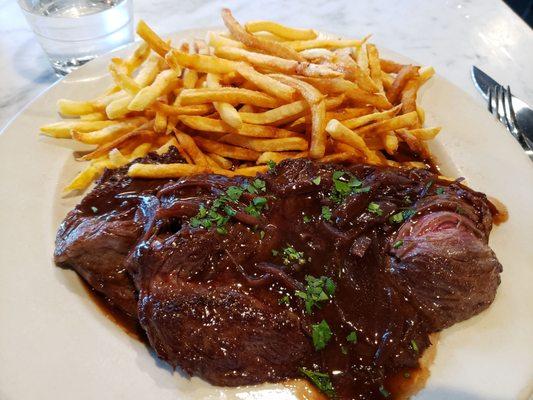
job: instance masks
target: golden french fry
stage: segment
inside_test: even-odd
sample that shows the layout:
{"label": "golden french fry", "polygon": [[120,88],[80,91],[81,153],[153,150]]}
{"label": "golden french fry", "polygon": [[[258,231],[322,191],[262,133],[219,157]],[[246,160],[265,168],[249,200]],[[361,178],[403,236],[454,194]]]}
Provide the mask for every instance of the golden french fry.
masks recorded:
{"label": "golden french fry", "polygon": [[145,109],[155,102],[157,98],[164,94],[175,83],[178,78],[177,73],[173,70],[164,70],[159,74],[151,85],[143,88],[138,92],[128,105],[128,109],[132,111],[141,111]]}
{"label": "golden french fry", "polygon": [[413,78],[406,83],[402,91],[400,100],[402,107],[402,113],[406,113],[416,111],[416,103],[417,93],[419,86],[419,79]]}
{"label": "golden french fry", "polygon": [[208,32],[207,36],[206,41],[210,46],[215,48],[220,47],[232,47],[245,48],[244,44],[240,42],[219,34],[215,32]]}
{"label": "golden french fry", "polygon": [[255,163],[260,164],[266,164],[270,161],[277,163],[281,162],[285,159],[294,158],[303,158],[308,157],[309,153],[307,151],[301,152],[286,152],[268,151],[262,153]]}
{"label": "golden french fry", "polygon": [[[402,164],[402,166],[409,168],[428,169],[428,165],[422,162],[414,161],[409,161],[407,162],[400,163]],[[465,181],[461,182],[464,183],[464,182]]]}
{"label": "golden french fry", "polygon": [[384,147],[386,151],[389,155],[393,155],[397,150],[399,144],[398,139],[394,132],[390,131],[386,132],[381,132],[380,135],[384,145]]}
{"label": "golden french fry", "polygon": [[367,44],[366,47],[368,59],[368,63],[370,74],[370,76],[374,82],[377,87],[378,91],[382,93],[384,92],[382,78],[379,54],[376,46],[372,44]]}
{"label": "golden french fry", "polygon": [[170,50],[170,46],[162,39],[142,20],[137,24],[137,33],[140,37],[144,39],[145,41],[150,47],[153,50],[162,57]]}
{"label": "golden french fry", "polygon": [[346,79],[354,82],[361,89],[369,93],[374,93],[379,91],[379,89],[375,82],[371,79],[370,75],[366,74],[358,65],[348,53],[351,52],[350,49],[340,49],[335,51],[336,58],[336,62],[332,68],[332,69],[336,69],[344,73]]}
{"label": "golden french fry", "polygon": [[326,131],[329,133],[332,138],[339,141],[349,145],[362,152],[365,156],[367,162],[372,163],[379,163],[379,160],[375,154],[375,152],[369,149],[361,136],[355,132],[346,127],[340,122],[334,119],[329,121],[326,127]]}
{"label": "golden french fry", "polygon": [[156,153],[160,155],[167,153],[171,147],[176,147],[177,149],[177,142],[176,138],[172,137],[169,140],[157,149],[156,148]]}
{"label": "golden french fry", "polygon": [[370,76],[369,64],[368,59],[368,55],[365,46],[360,46],[359,48],[355,49],[355,55],[356,61],[359,67],[362,71],[362,72],[368,76]]}
{"label": "golden french fry", "polygon": [[128,107],[128,106],[133,98],[132,94],[125,97],[120,98],[115,100],[107,105],[105,109],[106,114],[109,119],[116,119],[121,118],[131,112]]}
{"label": "golden french fry", "polygon": [[381,77],[382,77],[383,88],[385,92],[391,87],[394,81],[394,79],[391,74],[385,73],[382,69],[382,73]]}
{"label": "golden french fry", "polygon": [[240,129],[235,129],[228,124],[221,120],[198,116],[182,116],[178,119],[185,125],[196,130],[213,133],[235,133],[244,136],[263,138],[283,138],[296,136],[296,134],[288,130],[278,128],[271,126],[267,126],[247,124],[243,123]]}
{"label": "golden french fry", "polygon": [[188,135],[182,132],[176,132],[175,136],[179,143],[187,154],[189,155],[192,160],[194,164],[205,167],[209,166],[208,160],[205,155],[198,147],[192,138]]}
{"label": "golden french fry", "polygon": [[152,179],[171,178],[177,178],[200,174],[206,174],[211,172],[210,168],[203,166],[176,163],[172,164],[147,164],[135,163],[130,166],[128,170],[128,176],[135,178],[148,178]]}
{"label": "golden french fry", "polygon": [[120,136],[135,129],[147,121],[145,117],[139,117],[123,122],[119,122],[115,124],[107,126],[99,130],[86,132],[80,131],[73,129],[71,132],[73,138],[83,143],[90,144],[100,144],[114,140]]}
{"label": "golden french fry", "polygon": [[157,56],[153,56],[147,60],[145,64],[139,70],[137,75],[134,79],[138,86],[142,88],[152,84],[155,79],[160,71],[160,66],[162,59]]}
{"label": "golden french fry", "polygon": [[332,119],[336,119],[340,121],[343,121],[356,118],[362,116],[368,115],[372,112],[373,108],[371,107],[363,107],[361,108],[346,108],[341,111],[333,112],[326,112],[326,120],[328,121]]}
{"label": "golden french fry", "polygon": [[405,128],[412,127],[418,124],[418,116],[416,112],[411,112],[406,114],[400,115],[389,119],[383,120],[358,128],[354,131],[360,135],[364,136],[365,135],[372,134]]}
{"label": "golden french fry", "polygon": [[65,99],[61,99],[57,101],[57,105],[59,113],[65,116],[80,116],[94,113],[100,111],[100,108],[95,106],[94,102],[88,101],[77,101]]}
{"label": "golden french fry", "polygon": [[287,119],[292,118],[297,119],[309,109],[308,104],[303,100],[299,100],[261,113],[247,112],[243,112],[241,107],[239,113],[243,122],[260,125],[272,124],[280,121],[287,122]]}
{"label": "golden french fry", "polygon": [[289,74],[296,74],[313,77],[335,77],[342,76],[341,72],[333,70],[327,66],[310,63],[306,61],[300,62],[246,50],[240,48],[223,46],[215,49],[215,54],[220,57],[237,61],[246,61],[254,66],[268,70],[272,70]]}
{"label": "golden french fry", "polygon": [[105,163],[99,162],[101,163],[92,163],[83,170],[67,185],[63,191],[63,193],[66,193],[77,190],[83,190],[87,188],[103,171],[106,167]]}
{"label": "golden french fry", "polygon": [[[293,77],[278,74],[274,74],[273,77],[288,85],[294,87],[301,95],[305,99],[309,106],[311,111],[311,143],[309,149],[310,158],[319,158],[324,156],[325,152],[325,144],[326,140],[325,129],[325,123],[326,105],[321,92],[308,83],[297,79]],[[293,149],[276,149],[279,150],[306,150],[303,148],[295,148]]]}
{"label": "golden french fry", "polygon": [[253,21],[245,24],[245,28],[247,32],[252,33],[260,32],[262,31],[271,33],[279,37],[290,40],[309,40],[317,38],[317,33],[311,29],[306,29],[294,28],[290,27],[271,21]]}
{"label": "golden french fry", "polygon": [[[226,123],[233,128],[238,129],[242,128],[243,123],[241,118],[237,110],[230,104],[226,102],[214,102],[213,104],[215,108],[219,114],[221,119]],[[206,80],[208,88],[220,88],[219,76],[215,74],[208,74]]]}
{"label": "golden french fry", "polygon": [[167,122],[167,115],[164,115],[166,114],[160,112],[156,112],[155,118],[154,121],[154,131],[158,133],[162,133],[166,132]]}
{"label": "golden french fry", "polygon": [[292,41],[288,42],[285,44],[294,50],[299,51],[315,48],[324,48],[328,49],[333,48],[358,47],[363,43],[362,40],[352,40],[330,39],[317,39],[313,40]]}
{"label": "golden french fry", "polygon": [[221,58],[215,56],[195,54],[189,54],[175,49],[171,49],[165,58],[169,65],[173,68],[179,68],[181,67],[193,69],[199,72],[219,74],[224,74],[233,72],[236,68],[237,63]]}
{"label": "golden french fry", "polygon": [[433,67],[424,67],[426,68],[421,68],[419,71],[419,86],[421,86],[435,74],[435,71]]}
{"label": "golden french fry", "polygon": [[186,106],[182,106],[170,105],[163,103],[159,102],[155,102],[151,107],[155,110],[169,116],[192,115],[204,115],[210,113],[214,110],[212,104],[201,104]]}
{"label": "golden french fry", "polygon": [[127,70],[127,74],[130,75],[140,66],[147,60],[149,56],[151,51],[150,47],[147,42],[143,41],[136,49],[131,56],[127,59],[125,63]]}
{"label": "golden french fry", "polygon": [[222,169],[213,169],[214,173],[231,177],[238,176],[255,176],[260,173],[266,173],[268,170],[268,166],[251,166],[249,167],[238,168],[233,171]]}
{"label": "golden french fry", "polygon": [[233,166],[232,162],[224,157],[218,154],[212,153],[207,153],[208,156],[217,163],[220,168],[227,169],[231,169]]}
{"label": "golden french fry", "polygon": [[299,52],[301,56],[310,61],[315,63],[318,61],[319,64],[323,63],[332,62],[335,55],[332,51],[327,49],[321,48],[314,48],[310,49],[303,50]]}
{"label": "golden french fry", "polygon": [[397,73],[401,70],[404,65],[397,63],[393,61],[384,59],[380,59],[380,66],[383,72],[388,73]]}
{"label": "golden french fry", "polygon": [[232,104],[243,104],[241,103],[256,105],[260,107],[273,108],[279,106],[279,100],[261,92],[246,89],[229,87],[222,87],[220,88],[184,89],[180,94],[180,103],[184,105],[201,104],[215,102],[224,102]]}
{"label": "golden french fry", "polygon": [[339,153],[336,153],[328,155],[325,156],[319,159],[320,162],[327,163],[334,163],[351,162],[353,163],[361,160],[361,158],[357,153],[353,152],[343,152]]}
{"label": "golden french fry", "polygon": [[429,157],[429,151],[423,142],[416,137],[416,136],[405,129],[399,129],[395,131],[401,139],[405,142],[412,151],[416,153],[421,155],[426,158]]}
{"label": "golden french fry", "polygon": [[109,160],[113,163],[113,167],[117,168],[122,166],[128,163],[130,161],[117,149],[113,149],[109,152],[108,156]]}
{"label": "golden french fry", "polygon": [[128,157],[130,162],[138,158],[142,158],[146,156],[151,149],[153,144],[149,143],[142,143],[137,146],[134,149],[131,153],[129,157]]}
{"label": "golden french fry", "polygon": [[393,104],[397,104],[401,92],[406,84],[410,79],[418,77],[418,71],[419,67],[417,67],[410,65],[406,65],[399,71],[391,87],[387,90],[386,95],[389,101]]}
{"label": "golden french fry", "polygon": [[219,139],[223,142],[242,147],[259,152],[272,151],[276,151],[307,150],[308,146],[307,140],[300,137],[293,137],[269,139],[261,139],[234,134],[228,134]]}
{"label": "golden french fry", "polygon": [[141,129],[137,129],[133,131],[121,136],[114,140],[101,145],[95,150],[92,152],[87,154],[80,158],[80,160],[92,160],[102,156],[106,154],[114,148],[118,148],[122,145],[128,141],[132,139],[141,139],[145,141],[149,141],[155,137],[155,132],[148,130]]}
{"label": "golden french fry", "polygon": [[420,125],[423,125],[425,122],[425,112],[423,108],[417,105],[416,108],[416,112],[417,112],[420,123]]}
{"label": "golden french fry", "polygon": [[295,89],[276,80],[266,75],[260,73],[248,65],[240,62],[235,70],[246,79],[265,92],[271,95],[287,101],[292,101],[296,93]]}
{"label": "golden french fry", "polygon": [[301,61],[304,59],[294,50],[285,46],[282,44],[267,40],[262,39],[247,32],[235,19],[229,9],[225,8],[222,11],[222,18],[226,26],[232,35],[233,36],[248,47],[257,49],[267,54],[269,54],[286,59]]}
{"label": "golden french fry", "polygon": [[98,112],[91,113],[82,115],[80,115],[80,120],[85,121],[101,121],[106,119],[107,118],[107,114],[106,116],[105,112],[98,111]]}
{"label": "golden french fry", "polygon": [[422,140],[429,140],[434,138],[438,135],[442,128],[438,127],[433,127],[435,128],[423,128],[407,130],[408,133],[415,136],[417,139]]}
{"label": "golden french fry", "polygon": [[62,121],[45,125],[40,127],[40,132],[46,135],[57,138],[71,138],[71,131],[86,132],[96,131],[117,123],[116,121],[83,121],[76,120],[72,121]]}
{"label": "golden french fry", "polygon": [[343,125],[350,129],[354,129],[367,124],[375,122],[389,119],[397,115],[401,108],[401,106],[399,105],[391,109],[383,112],[378,112],[366,115],[359,117],[346,120],[343,121]]}
{"label": "golden french fry", "polygon": [[235,159],[240,160],[246,160],[255,161],[259,157],[260,153],[249,149],[236,146],[234,146],[197,136],[193,139],[199,147],[203,150],[209,153],[217,154],[221,156]]}
{"label": "golden french fry", "polygon": [[128,75],[127,67],[123,60],[119,58],[112,58],[111,62],[109,65],[109,70],[117,86],[129,94],[134,95],[140,90],[140,86]]}

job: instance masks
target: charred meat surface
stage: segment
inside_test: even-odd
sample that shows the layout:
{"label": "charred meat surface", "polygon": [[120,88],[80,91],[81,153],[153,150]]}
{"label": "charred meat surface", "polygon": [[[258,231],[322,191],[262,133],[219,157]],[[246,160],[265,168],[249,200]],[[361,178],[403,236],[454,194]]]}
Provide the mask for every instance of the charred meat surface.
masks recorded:
{"label": "charred meat surface", "polygon": [[[388,386],[389,378],[418,365],[418,360],[429,344],[429,335],[484,310],[493,301],[500,278],[501,266],[487,243],[493,220],[486,197],[459,184],[441,181],[432,172],[358,165],[348,167],[289,159],[276,166],[270,172],[255,179],[202,175],[171,181],[130,181],[123,189],[98,191],[105,180],[68,216],[58,235],[56,261],[79,272],[83,277],[97,275],[97,284],[120,272],[128,280],[128,293],[127,312],[136,298],[139,321],[160,358],[214,384],[231,386],[276,381],[306,376],[324,392],[342,398],[379,398],[395,389]],[[106,218],[89,214],[90,207],[98,207],[102,202],[110,204]],[[113,230],[114,217],[122,214],[133,228]],[[107,266],[100,266],[102,248],[116,256]],[[122,306],[113,290],[99,289],[112,303]],[[124,203],[116,200],[136,191],[138,200]],[[93,253],[93,259],[84,259],[83,252]],[[146,185],[132,190],[130,184]]]}

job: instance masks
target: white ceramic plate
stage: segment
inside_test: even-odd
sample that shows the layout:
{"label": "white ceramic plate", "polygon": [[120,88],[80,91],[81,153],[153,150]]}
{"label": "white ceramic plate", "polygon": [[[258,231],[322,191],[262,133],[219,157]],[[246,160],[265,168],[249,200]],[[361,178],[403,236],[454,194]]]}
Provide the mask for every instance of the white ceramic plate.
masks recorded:
{"label": "white ceramic plate", "polygon": [[[290,392],[278,385],[268,385],[257,388],[227,389],[213,387],[197,378],[189,380],[156,359],[143,344],[131,338],[103,315],[87,295],[74,272],[57,269],[52,261],[56,228],[67,212],[79,201],[79,197],[61,198],[61,188],[83,167],[72,158],[73,142],[38,136],[38,126],[56,120],[56,101],[60,98],[84,99],[101,93],[110,83],[106,67],[111,56],[106,55],[88,64],[48,89],[23,110],[0,135],[0,375],[0,400],[123,399],[226,399],[293,398]],[[509,208],[509,221],[493,230],[491,244],[504,267],[502,282],[495,301],[488,311],[446,330],[442,335],[427,387],[417,397],[421,399],[503,399],[527,398],[532,393],[533,363],[533,290],[533,245],[533,166],[510,135],[483,109],[461,90],[437,75],[422,90],[420,101],[427,112],[427,125],[441,125],[444,129],[432,147],[448,176],[465,176],[469,185],[501,200]],[[205,29],[178,33],[175,38],[204,37]],[[388,57],[409,62],[404,58],[391,52],[381,50]],[[130,47],[114,53],[120,55],[132,51]]]}

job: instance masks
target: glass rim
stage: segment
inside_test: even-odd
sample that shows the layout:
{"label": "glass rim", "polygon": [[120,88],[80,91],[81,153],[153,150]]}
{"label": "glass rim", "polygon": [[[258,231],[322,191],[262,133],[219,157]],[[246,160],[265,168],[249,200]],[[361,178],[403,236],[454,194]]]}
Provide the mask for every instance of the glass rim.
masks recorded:
{"label": "glass rim", "polygon": [[119,6],[126,2],[130,3],[134,0],[117,0],[117,3],[110,7],[104,10],[97,11],[89,13],[79,16],[63,16],[47,15],[43,15],[38,13],[33,10],[27,8],[24,0],[17,0],[17,2],[22,11],[29,14],[43,18],[67,19],[81,19],[85,17],[89,17],[95,15],[99,13],[104,12]]}

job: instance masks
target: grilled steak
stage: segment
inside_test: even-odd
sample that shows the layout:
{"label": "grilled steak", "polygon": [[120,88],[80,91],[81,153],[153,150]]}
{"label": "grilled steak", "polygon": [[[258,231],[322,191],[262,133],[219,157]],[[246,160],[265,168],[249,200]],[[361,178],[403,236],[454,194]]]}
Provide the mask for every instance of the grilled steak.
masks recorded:
{"label": "grilled steak", "polygon": [[172,365],[215,384],[233,386],[307,376],[329,395],[334,391],[339,398],[379,398],[385,389],[394,392],[390,378],[418,366],[418,360],[429,343],[430,334],[481,312],[493,301],[500,278],[501,267],[487,242],[493,219],[485,196],[459,184],[441,181],[431,172],[359,165],[347,167],[315,163],[307,160],[289,160],[277,165],[274,170],[256,179],[230,178],[213,175],[195,176],[172,181],[133,181],[125,177],[109,180],[110,172],[67,218],[58,234],[56,259],[61,265],[71,267],[112,302],[131,314],[136,297],[139,320],[157,354]]}

